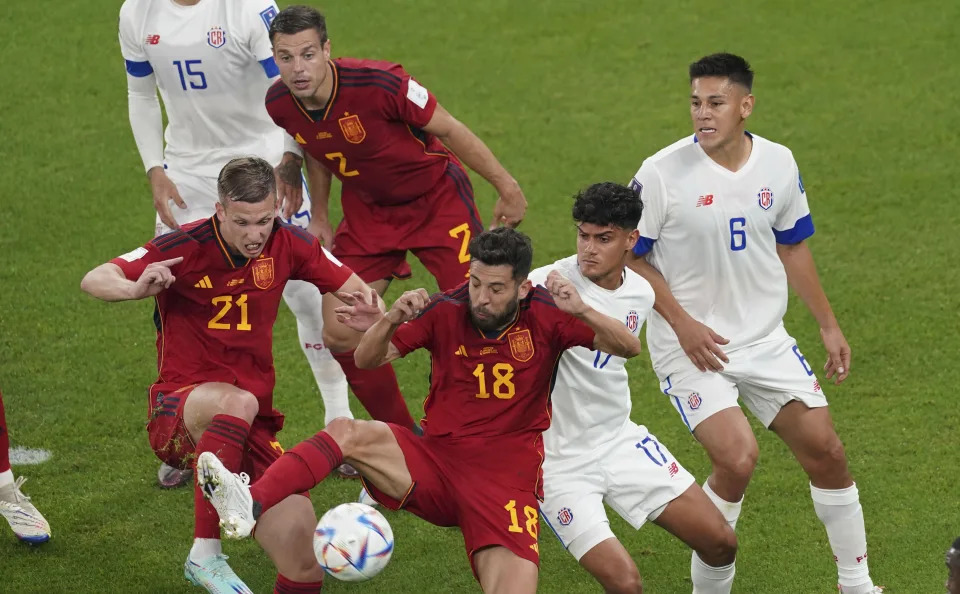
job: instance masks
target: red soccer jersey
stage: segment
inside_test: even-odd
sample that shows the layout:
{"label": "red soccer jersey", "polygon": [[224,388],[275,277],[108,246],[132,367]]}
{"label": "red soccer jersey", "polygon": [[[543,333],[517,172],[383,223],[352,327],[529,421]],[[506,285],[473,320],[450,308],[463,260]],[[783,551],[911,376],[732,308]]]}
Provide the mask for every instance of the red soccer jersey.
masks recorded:
{"label": "red soccer jersey", "polygon": [[277,125],[283,128],[313,157],[328,168],[350,191],[369,204],[390,205],[406,203],[427,193],[443,176],[451,156],[438,139],[422,130],[432,117],[437,104],[435,97],[408,74],[400,65],[386,62],[345,58],[330,60],[328,75],[333,77],[333,91],[324,109],[310,111],[293,95],[280,79],[271,86],[266,95],[267,110]]}
{"label": "red soccer jersey", "polygon": [[217,217],[187,224],[181,229],[156,238],[140,248],[112,260],[130,280],[137,280],[148,264],[182,256],[184,260],[171,269],[176,278],[173,285],[156,296],[155,322],[157,327],[158,383],[183,383],[224,382],[236,385],[254,394],[259,400],[261,415],[271,416],[275,376],[272,354],[272,333],[284,287],[288,279],[299,279],[315,284],[323,293],[338,290],[353,272],[329,259],[316,238],[297,227],[276,222],[261,255],[253,260],[231,254],[221,236]]}
{"label": "red soccer jersey", "polygon": [[468,283],[436,296],[418,318],[399,327],[391,340],[403,356],[420,347],[431,352],[431,386],[424,405],[425,415],[422,425],[426,436],[449,439],[453,444],[475,439],[479,456],[463,463],[509,468],[520,484],[540,492],[538,469],[543,459],[542,434],[550,425],[550,395],[559,358],[566,349],[576,346],[593,348],[595,333],[587,324],[559,310],[546,288],[537,287],[520,303],[517,318],[505,331],[486,335],[476,328],[470,317]]}

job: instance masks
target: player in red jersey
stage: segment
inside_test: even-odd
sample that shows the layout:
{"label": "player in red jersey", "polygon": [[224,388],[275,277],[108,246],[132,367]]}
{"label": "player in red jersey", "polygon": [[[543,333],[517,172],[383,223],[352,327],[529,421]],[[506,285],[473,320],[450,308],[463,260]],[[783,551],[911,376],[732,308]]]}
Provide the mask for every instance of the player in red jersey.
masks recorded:
{"label": "player in red jersey", "polygon": [[[279,12],[270,25],[270,37],[281,78],[266,93],[266,108],[276,124],[287,131],[291,144],[278,169],[282,193],[299,194],[301,158],[296,153],[305,152],[313,209],[311,227],[337,257],[382,295],[392,272],[403,263],[407,250],[415,254],[435,277],[442,291],[463,283],[469,268],[469,240],[483,230],[470,181],[461,161],[489,181],[500,195],[494,210],[494,224],[517,225],[523,218],[527,203],[517,183],[480,139],[439,105],[435,97],[396,63],[346,58],[331,59],[324,16],[309,6],[291,6]],[[340,363],[354,392],[375,419],[401,423],[395,404],[400,398],[391,366],[363,373],[354,366],[352,352],[360,336],[334,323],[324,328],[324,341]],[[334,235],[326,213],[332,175],[341,181],[343,218]],[[329,309],[340,305],[327,299]]]}
{"label": "player in red jersey", "polygon": [[32,545],[44,543],[50,540],[51,532],[48,522],[31,502],[29,497],[23,494],[21,487],[26,480],[22,475],[19,479],[14,480],[9,457],[9,435],[7,429],[2,393],[0,393],[0,514],[9,524],[15,535],[22,541]]}
{"label": "player in red jersey", "polygon": [[[283,415],[273,408],[274,373],[271,338],[284,286],[291,278],[310,282],[324,293],[339,290],[372,293],[370,289],[345,266],[326,254],[317,239],[300,228],[276,220],[275,170],[259,157],[230,160],[219,175],[216,216],[186,225],[90,271],[82,281],[82,289],[107,302],[155,297],[159,378],[149,389],[147,430],[151,447],[160,459],[177,468],[188,467],[201,452],[216,452],[233,471],[245,471],[254,481],[283,451],[275,435],[283,426]],[[277,561],[278,583],[297,582],[318,591],[323,572],[311,553],[313,509],[307,497],[291,497],[275,513],[276,529],[258,532],[260,543]],[[249,591],[224,561],[216,512],[195,490],[195,542],[184,568],[188,579],[213,591]]]}
{"label": "player in red jersey", "polygon": [[406,428],[374,421],[336,419],[321,432],[285,453],[250,490],[212,456],[204,453],[198,461],[198,477],[219,513],[227,535],[237,537],[272,527],[267,510],[292,494],[310,488],[346,459],[358,469],[370,494],[390,509],[405,509],[438,526],[460,526],[473,570],[485,592],[534,592],[538,574],[538,502],[542,497],[540,466],[543,460],[542,433],[550,424],[550,388],[558,358],[567,347],[582,346],[626,357],[638,355],[641,345],[624,324],[585,305],[571,282],[554,272],[543,287],[533,287],[527,278],[533,253],[527,237],[507,227],[479,234],[471,243],[470,282],[429,299],[423,289],[402,294],[386,315],[360,295],[338,310],[344,322],[359,330],[367,329],[356,351],[357,364],[364,368],[381,365],[423,347],[432,355],[431,383],[421,437]]}

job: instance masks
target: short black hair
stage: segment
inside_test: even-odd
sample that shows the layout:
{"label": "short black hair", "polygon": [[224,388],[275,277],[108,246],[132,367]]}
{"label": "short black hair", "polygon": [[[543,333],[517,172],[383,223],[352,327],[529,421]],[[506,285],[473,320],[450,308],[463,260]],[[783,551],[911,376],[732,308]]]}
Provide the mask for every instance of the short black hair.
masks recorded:
{"label": "short black hair", "polygon": [[953,543],[951,548],[955,549],[960,552],[960,537],[958,537]]}
{"label": "short black hair", "polygon": [[294,5],[283,9],[276,15],[269,27],[269,38],[272,43],[276,34],[292,35],[312,28],[316,30],[320,38],[321,45],[327,41],[327,29],[324,15],[312,7],[303,5]]}
{"label": "short black hair", "polygon": [[748,62],[742,57],[728,53],[718,53],[705,56],[690,65],[689,74],[691,83],[696,78],[713,76],[729,78],[733,82],[744,86],[748,91],[752,91],[754,74]]}
{"label": "short black hair", "polygon": [[259,203],[276,191],[274,168],[263,159],[256,157],[242,157],[230,160],[220,171],[217,182],[219,200],[224,205],[228,202],[236,202]]}
{"label": "short black hair", "polygon": [[532,266],[533,252],[531,241],[525,234],[508,227],[499,227],[492,230],[485,231],[474,237],[468,247],[471,258],[488,266],[507,265],[512,267],[514,280],[520,282],[527,278]]}
{"label": "short black hair", "polygon": [[592,185],[575,195],[572,213],[573,219],[578,223],[587,223],[602,226],[612,225],[623,229],[632,230],[637,228],[642,214],[642,204],[639,194],[633,189],[615,182],[601,182]]}

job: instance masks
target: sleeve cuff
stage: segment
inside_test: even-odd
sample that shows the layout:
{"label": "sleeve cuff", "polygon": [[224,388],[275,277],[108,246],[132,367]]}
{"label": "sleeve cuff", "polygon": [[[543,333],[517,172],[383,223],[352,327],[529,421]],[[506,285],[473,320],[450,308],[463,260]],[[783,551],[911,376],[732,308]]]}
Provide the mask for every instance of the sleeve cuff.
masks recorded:
{"label": "sleeve cuff", "polygon": [[633,253],[637,256],[641,256],[647,253],[652,249],[653,245],[656,240],[642,236],[640,236],[637,240],[633,248]]}
{"label": "sleeve cuff", "polygon": [[798,243],[806,239],[814,234],[814,227],[811,214],[808,214],[796,221],[792,228],[785,230],[772,229],[777,243],[790,245]]}

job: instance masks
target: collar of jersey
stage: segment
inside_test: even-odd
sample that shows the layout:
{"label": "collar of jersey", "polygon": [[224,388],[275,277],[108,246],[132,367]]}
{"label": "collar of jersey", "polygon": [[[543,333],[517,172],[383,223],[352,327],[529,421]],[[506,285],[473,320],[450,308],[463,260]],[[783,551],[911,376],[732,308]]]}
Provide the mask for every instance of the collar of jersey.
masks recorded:
{"label": "collar of jersey", "polygon": [[291,93],[292,98],[305,117],[313,123],[319,120],[311,114],[322,113],[320,120],[325,120],[329,114],[338,94],[339,86],[339,71],[334,60],[328,60],[328,65],[331,71],[333,78],[333,85],[330,96],[323,108],[316,110],[308,110],[300,101],[296,96]]}
{"label": "collar of jersey", "polygon": [[211,219],[215,233],[216,240],[221,252],[224,257],[227,264],[232,268],[240,268],[244,266],[249,262],[248,258],[242,256],[236,255],[228,249],[227,244],[220,231],[220,225],[216,216],[212,216]]}

